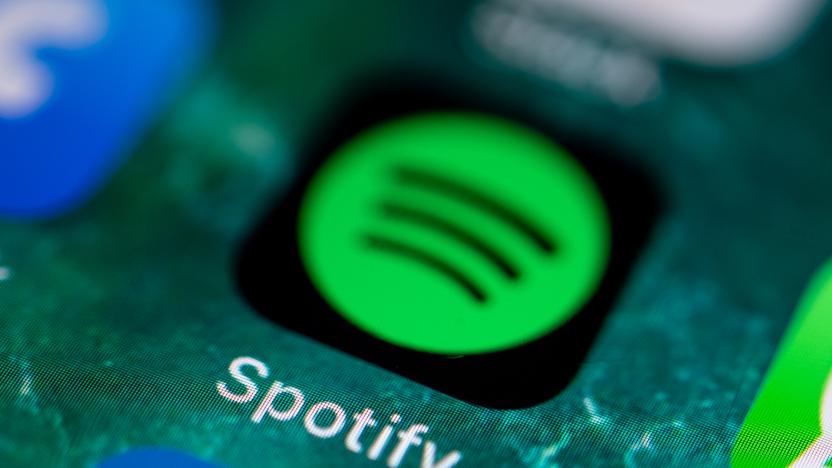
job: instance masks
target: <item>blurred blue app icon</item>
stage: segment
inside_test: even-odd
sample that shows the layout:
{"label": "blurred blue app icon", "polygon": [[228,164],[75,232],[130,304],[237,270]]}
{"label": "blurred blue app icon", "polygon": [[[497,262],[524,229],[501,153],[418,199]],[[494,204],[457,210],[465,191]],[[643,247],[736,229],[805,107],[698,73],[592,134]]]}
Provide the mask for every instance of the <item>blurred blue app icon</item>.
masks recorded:
{"label": "blurred blue app icon", "polygon": [[198,459],[189,455],[167,449],[144,448],[142,449],[136,449],[109,459],[99,464],[99,468],[138,468],[142,467],[169,468],[218,468],[218,466]]}
{"label": "blurred blue app icon", "polygon": [[195,0],[2,0],[0,4],[0,217],[40,218],[63,213],[87,199],[117,166],[149,124],[152,116],[198,58],[209,37],[210,23],[205,1]]}

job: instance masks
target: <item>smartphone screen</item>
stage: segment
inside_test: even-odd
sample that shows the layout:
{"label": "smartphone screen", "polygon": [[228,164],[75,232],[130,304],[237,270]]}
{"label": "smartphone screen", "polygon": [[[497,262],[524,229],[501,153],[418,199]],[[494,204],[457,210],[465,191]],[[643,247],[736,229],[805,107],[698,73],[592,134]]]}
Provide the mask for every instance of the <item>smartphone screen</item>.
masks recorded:
{"label": "smartphone screen", "polygon": [[832,131],[829,125],[832,29],[824,0],[647,1],[643,0],[297,1],[243,0],[0,0],[0,446],[1,466],[386,466],[391,467],[576,466],[649,466],[824,467],[832,463]]}

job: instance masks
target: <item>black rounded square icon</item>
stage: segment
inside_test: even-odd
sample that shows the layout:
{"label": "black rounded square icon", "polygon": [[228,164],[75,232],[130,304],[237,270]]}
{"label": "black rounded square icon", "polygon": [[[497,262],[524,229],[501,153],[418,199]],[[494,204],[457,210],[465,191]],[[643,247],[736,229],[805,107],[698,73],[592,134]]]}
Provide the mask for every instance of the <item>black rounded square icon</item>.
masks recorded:
{"label": "black rounded square icon", "polygon": [[302,156],[304,167],[287,195],[278,200],[243,245],[236,271],[239,289],[257,312],[281,325],[464,401],[492,408],[524,408],[552,398],[575,377],[658,211],[656,197],[645,177],[597,144],[554,138],[552,132],[523,115],[522,109],[462,90],[409,84],[372,88],[342,108],[329,126],[322,126]]}

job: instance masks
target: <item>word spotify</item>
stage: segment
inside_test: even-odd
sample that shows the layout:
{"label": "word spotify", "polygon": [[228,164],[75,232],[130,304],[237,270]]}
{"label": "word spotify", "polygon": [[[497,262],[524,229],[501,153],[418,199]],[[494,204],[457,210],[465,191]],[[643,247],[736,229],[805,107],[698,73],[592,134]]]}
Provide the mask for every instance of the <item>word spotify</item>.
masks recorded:
{"label": "word spotify", "polygon": [[251,423],[260,424],[266,419],[285,422],[301,417],[303,426],[310,435],[324,439],[333,438],[345,432],[344,445],[351,452],[364,455],[371,460],[386,461],[387,466],[394,468],[399,466],[407,457],[413,448],[422,447],[420,466],[424,468],[449,468],[455,466],[462,458],[462,454],[456,450],[444,454],[440,453],[436,443],[426,438],[430,428],[424,424],[413,424],[399,428],[402,421],[401,415],[395,413],[386,418],[378,417],[373,409],[366,408],[349,417],[343,406],[330,401],[311,403],[307,402],[303,391],[275,380],[259,398],[261,387],[255,382],[256,378],[264,379],[270,376],[269,368],[262,361],[249,357],[238,357],[229,364],[228,371],[234,383],[219,381],[216,385],[219,394],[224,398],[238,404],[256,403],[250,416]]}

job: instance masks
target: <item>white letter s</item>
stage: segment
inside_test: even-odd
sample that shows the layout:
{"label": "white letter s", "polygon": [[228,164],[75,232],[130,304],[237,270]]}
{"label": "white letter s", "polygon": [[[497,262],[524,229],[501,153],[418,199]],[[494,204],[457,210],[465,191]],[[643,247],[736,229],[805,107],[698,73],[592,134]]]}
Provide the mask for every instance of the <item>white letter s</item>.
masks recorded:
{"label": "white letter s", "polygon": [[242,368],[246,366],[250,366],[255,368],[259,377],[267,377],[269,373],[268,367],[262,362],[256,359],[249,357],[238,357],[231,362],[228,369],[231,376],[239,383],[243,385],[246,389],[245,393],[241,394],[236,394],[228,389],[226,382],[222,381],[217,382],[217,388],[220,395],[229,400],[238,403],[246,403],[253,400],[257,393],[258,389],[257,385],[248,377],[243,374]]}

